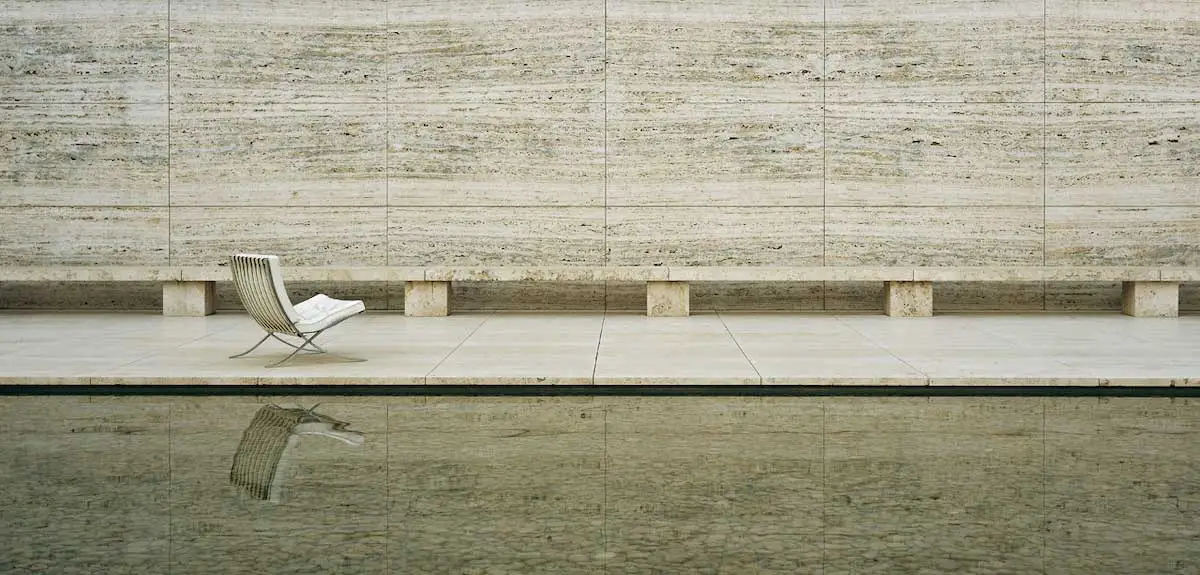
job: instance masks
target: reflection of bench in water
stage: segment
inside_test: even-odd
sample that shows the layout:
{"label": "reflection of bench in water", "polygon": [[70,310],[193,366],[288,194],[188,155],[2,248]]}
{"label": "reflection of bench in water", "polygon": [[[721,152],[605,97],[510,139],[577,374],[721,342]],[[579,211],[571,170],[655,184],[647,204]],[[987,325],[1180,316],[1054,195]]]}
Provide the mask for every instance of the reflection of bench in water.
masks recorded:
{"label": "reflection of bench in water", "polygon": [[289,451],[296,443],[299,435],[319,435],[333,438],[351,445],[361,445],[364,440],[362,434],[344,429],[350,424],[315,412],[311,409],[293,408],[284,408],[274,405],[266,405],[258,411],[244,433],[234,457],[230,475],[230,483],[243,489],[257,499],[278,502],[284,465]]}

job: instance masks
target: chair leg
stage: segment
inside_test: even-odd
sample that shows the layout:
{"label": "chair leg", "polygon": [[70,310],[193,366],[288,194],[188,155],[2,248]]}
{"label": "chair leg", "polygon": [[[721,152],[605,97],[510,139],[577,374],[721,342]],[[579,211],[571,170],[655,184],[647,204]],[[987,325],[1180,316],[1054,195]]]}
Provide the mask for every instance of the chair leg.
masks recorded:
{"label": "chair leg", "polygon": [[237,358],[242,357],[250,353],[256,349],[260,346],[269,338],[275,334],[269,333],[266,335],[250,348],[243,352],[235,355],[229,356],[229,358]]}
{"label": "chair leg", "polygon": [[[313,354],[327,354],[344,360],[350,362],[365,362],[366,358],[359,358],[330,353],[317,346],[312,341],[326,330],[322,330],[314,333],[308,337],[298,346],[293,345],[284,341],[296,349],[285,358],[277,362],[264,366],[268,368],[273,368],[281,366],[302,352]],[[321,351],[313,351],[306,349],[309,345]]]}
{"label": "chair leg", "polygon": [[[328,353],[323,348],[310,341],[303,342],[300,346],[298,346],[290,342],[279,337],[278,334],[272,333],[271,336],[282,343],[296,349],[307,351],[311,353]],[[306,349],[307,346],[310,346],[314,349]]]}

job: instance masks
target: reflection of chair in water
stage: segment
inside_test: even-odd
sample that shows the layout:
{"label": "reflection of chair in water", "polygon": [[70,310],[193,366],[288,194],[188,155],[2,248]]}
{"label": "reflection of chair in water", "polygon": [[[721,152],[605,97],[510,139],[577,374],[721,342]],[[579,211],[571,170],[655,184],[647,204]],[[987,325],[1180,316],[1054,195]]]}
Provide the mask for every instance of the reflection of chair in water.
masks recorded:
{"label": "reflection of chair in water", "polygon": [[258,499],[278,502],[288,452],[294,447],[300,435],[318,435],[332,438],[354,446],[362,445],[364,439],[361,433],[344,429],[350,424],[315,412],[311,409],[285,408],[274,405],[266,405],[258,411],[245,431],[234,457],[229,481]]}

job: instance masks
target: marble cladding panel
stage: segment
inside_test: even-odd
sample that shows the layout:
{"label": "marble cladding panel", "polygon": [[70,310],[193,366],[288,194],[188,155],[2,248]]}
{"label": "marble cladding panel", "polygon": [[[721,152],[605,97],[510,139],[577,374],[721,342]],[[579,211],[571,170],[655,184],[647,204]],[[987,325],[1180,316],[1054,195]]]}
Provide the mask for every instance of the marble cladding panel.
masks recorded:
{"label": "marble cladding panel", "polygon": [[[171,477],[172,569],[177,572],[202,573],[332,572],[385,573],[387,439],[385,406],[375,402],[343,402],[348,398],[279,398],[281,408],[314,408],[315,413],[347,423],[346,429],[362,433],[362,445],[349,445],[333,438],[314,435],[287,435],[284,425],[254,424],[257,413],[267,405],[254,397],[175,399],[171,406]],[[242,461],[250,461],[248,477],[260,477],[273,467],[273,488],[265,500],[231,482],[231,466],[240,450]]]}
{"label": "marble cladding panel", "polygon": [[821,238],[822,208],[710,208],[682,207],[676,208],[630,207],[607,209],[607,265],[628,266],[647,265],[740,266],[755,265],[822,266]]}
{"label": "marble cladding panel", "polygon": [[565,207],[561,208],[521,207],[509,208],[477,207],[447,208],[392,208],[388,211],[388,248],[390,265],[411,266],[440,265],[513,265],[522,266],[601,265],[603,261],[604,229],[604,208]]}
{"label": "marble cladding panel", "polygon": [[112,0],[104,2],[84,2],[73,0],[3,0],[0,8],[0,102],[116,102],[165,103],[167,99],[168,48],[167,43],[168,0]]}
{"label": "marble cladding panel", "polygon": [[822,112],[818,104],[610,104],[607,116],[607,206],[669,205],[734,206],[821,206],[823,166]]}
{"label": "marble cladding panel", "polygon": [[1195,47],[1200,34],[1200,3],[1190,0],[1046,0],[1046,75],[1049,101],[1200,101],[1200,52]]}
{"label": "marble cladding panel", "polygon": [[1049,310],[1064,311],[1116,311],[1122,309],[1122,282],[1046,282],[1045,308]]}
{"label": "marble cladding panel", "polygon": [[1121,206],[1200,205],[1200,103],[1183,104],[1132,103],[1128,104],[1048,104],[1047,109],[1047,206]]}
{"label": "marble cladding panel", "polygon": [[1045,291],[1043,282],[934,282],[933,287],[934,298],[933,303],[935,312],[946,311],[994,311],[1041,310],[1045,308]]}
{"label": "marble cladding panel", "polygon": [[0,265],[166,265],[168,261],[168,208],[118,207],[0,207],[0,245],[6,246],[0,254]]}
{"label": "marble cladding panel", "polygon": [[621,573],[688,573],[705,572],[744,573],[812,573],[821,571],[823,548],[823,513],[822,412],[820,402],[809,398],[645,398],[623,398],[610,404],[606,420],[607,470],[605,481],[608,568]]}
{"label": "marble cladding panel", "polygon": [[1200,445],[1193,439],[1200,428],[1200,405],[1195,398],[1101,398],[1086,400],[1049,397],[1046,401],[1045,476],[1045,552],[1047,572],[1076,572],[1109,573],[1129,570],[1147,573],[1184,573],[1200,571],[1200,548],[1194,543],[1200,535],[1200,485],[1195,468],[1200,457]]}
{"label": "marble cladding panel", "polygon": [[141,310],[162,312],[162,282],[0,282],[0,308],[23,309],[34,309]]}
{"label": "marble cladding panel", "polygon": [[175,104],[171,111],[171,201],[173,206],[386,206],[386,116],[383,104]]}
{"label": "marble cladding panel", "polygon": [[167,104],[31,104],[27,105],[0,105],[0,133],[8,137],[0,137],[0,205],[70,206],[99,205],[167,205],[168,145],[165,129],[168,116]]}
{"label": "marble cladding panel", "polygon": [[533,0],[516,3],[508,0],[388,0],[389,96],[394,102],[599,102],[604,100],[605,0]]}
{"label": "marble cladding panel", "polygon": [[826,208],[826,266],[962,266],[1041,265],[1043,258],[1043,212],[1042,208],[959,207],[924,207],[920,208]]}
{"label": "marble cladding panel", "polygon": [[604,105],[597,103],[446,104],[402,103],[390,106],[389,183],[391,206],[461,206],[478,205],[545,206],[550,205],[603,206],[605,196]]}
{"label": "marble cladding panel", "polygon": [[171,242],[172,264],[201,266],[227,264],[230,256],[240,252],[277,254],[285,266],[321,266],[325,265],[358,266],[386,265],[386,208],[325,207],[210,207],[206,208],[180,207],[171,210]]}
{"label": "marble cladding panel", "polygon": [[1181,283],[1179,295],[1180,301],[1179,305],[1181,311],[1189,311],[1191,312],[1200,311],[1200,283]]}
{"label": "marble cladding panel", "polygon": [[4,488],[0,492],[0,537],[4,542],[0,557],[0,569],[12,573],[165,573],[168,569],[170,524],[168,404],[140,398],[136,401],[95,404],[82,397],[0,396],[0,432],[6,439],[0,443],[0,477],[4,477]]}
{"label": "marble cladding panel", "polygon": [[431,398],[389,404],[388,484],[390,521],[388,560],[392,571],[403,573],[453,572],[458,573],[582,573],[602,571],[604,543],[605,414],[593,398]]}
{"label": "marble cladding panel", "polygon": [[1043,201],[1043,104],[862,104],[830,106],[825,119],[826,143],[825,203],[832,206],[1041,206]]}
{"label": "marble cladding panel", "polygon": [[[824,309],[829,311],[884,312],[885,282],[825,282],[824,293]],[[937,301],[936,288],[935,288],[935,306]]]}
{"label": "marble cladding panel", "polygon": [[825,403],[825,572],[914,572],[932,569],[943,572],[1041,572],[1042,467],[1042,399],[1004,397],[963,401],[958,398],[882,398],[866,404],[858,398],[829,398]]}
{"label": "marble cladding panel", "polygon": [[824,309],[823,282],[690,282],[691,310],[696,311],[714,310],[719,311],[807,311]]}
{"label": "marble cladding panel", "polygon": [[1051,207],[1046,209],[1046,265],[1081,266],[1123,265],[1138,266],[1200,266],[1200,207]]}
{"label": "marble cladding panel", "polygon": [[345,103],[384,102],[386,98],[386,0],[194,0],[171,3],[170,58],[172,103],[224,102],[229,103],[303,102]]}
{"label": "marble cladding panel", "polygon": [[1044,98],[1044,0],[917,0],[901,2],[890,0],[826,0],[826,102],[1041,102]]}
{"label": "marble cladding panel", "polygon": [[[292,303],[297,304],[319,293],[325,294],[336,299],[349,300],[362,300],[368,310],[386,310],[389,305],[389,296],[393,286],[387,282],[310,282],[288,281],[286,265],[283,271],[285,284]],[[243,311],[244,307],[232,282],[217,282],[215,287],[216,291],[216,309]],[[400,304],[399,309],[403,309],[403,284],[399,284]]]}
{"label": "marble cladding panel", "polygon": [[605,307],[605,282],[452,282],[450,299],[451,313],[458,311],[603,311]]}
{"label": "marble cladding panel", "polygon": [[693,0],[608,0],[607,5],[606,47],[608,101],[648,103],[683,102],[820,102],[822,98],[823,0]]}

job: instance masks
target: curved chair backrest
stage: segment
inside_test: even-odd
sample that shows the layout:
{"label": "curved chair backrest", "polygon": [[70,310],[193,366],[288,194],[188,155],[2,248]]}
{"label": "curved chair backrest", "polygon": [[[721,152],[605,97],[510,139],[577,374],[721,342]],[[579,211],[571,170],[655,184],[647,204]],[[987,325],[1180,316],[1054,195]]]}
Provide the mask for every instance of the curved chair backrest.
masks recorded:
{"label": "curved chair backrest", "polygon": [[298,333],[294,325],[300,319],[296,313],[284,287],[278,256],[273,255],[237,254],[231,258],[231,267],[234,284],[246,310],[262,328],[269,332],[294,334]]}

